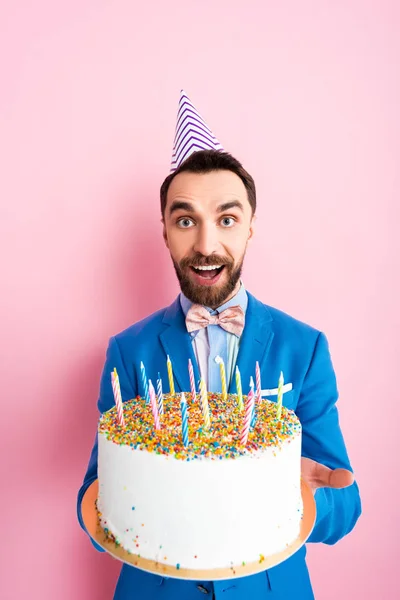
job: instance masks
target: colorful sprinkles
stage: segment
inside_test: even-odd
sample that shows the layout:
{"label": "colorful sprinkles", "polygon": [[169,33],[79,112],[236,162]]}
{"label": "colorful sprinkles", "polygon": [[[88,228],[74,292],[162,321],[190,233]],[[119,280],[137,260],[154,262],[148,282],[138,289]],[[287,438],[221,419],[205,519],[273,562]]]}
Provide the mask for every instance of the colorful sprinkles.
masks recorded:
{"label": "colorful sprinkles", "polygon": [[211,429],[205,430],[201,406],[198,400],[193,401],[190,393],[186,393],[189,427],[189,445],[185,447],[182,441],[182,429],[180,403],[180,394],[164,394],[164,414],[160,416],[161,429],[155,431],[152,411],[145,399],[138,397],[124,403],[125,428],[119,424],[116,406],[103,414],[99,422],[99,432],[117,444],[164,455],[171,455],[178,459],[187,460],[206,458],[221,459],[232,458],[255,453],[268,447],[279,448],[286,439],[290,442],[293,437],[301,434],[301,425],[294,412],[282,406],[281,420],[276,419],[276,403],[264,399],[258,406],[257,422],[250,431],[246,447],[240,444],[240,435],[245,411],[239,411],[236,394],[231,394],[224,400],[222,394],[209,393],[208,398],[211,420]]}

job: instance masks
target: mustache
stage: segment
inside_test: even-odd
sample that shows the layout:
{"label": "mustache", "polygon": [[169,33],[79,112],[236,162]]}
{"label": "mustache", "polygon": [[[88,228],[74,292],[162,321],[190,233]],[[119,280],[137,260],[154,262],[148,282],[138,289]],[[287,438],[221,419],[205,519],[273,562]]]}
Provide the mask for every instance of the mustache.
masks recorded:
{"label": "mustache", "polygon": [[216,255],[212,255],[205,257],[202,255],[195,255],[191,257],[186,257],[181,260],[179,264],[181,268],[192,266],[194,267],[211,266],[233,265],[233,260],[227,257],[223,257]]}

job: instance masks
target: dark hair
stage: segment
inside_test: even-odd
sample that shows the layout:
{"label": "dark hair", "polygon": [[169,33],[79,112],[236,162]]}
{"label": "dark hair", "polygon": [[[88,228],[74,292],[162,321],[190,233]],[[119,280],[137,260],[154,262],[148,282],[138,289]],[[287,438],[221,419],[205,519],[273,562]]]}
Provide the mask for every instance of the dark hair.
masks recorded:
{"label": "dark hair", "polygon": [[206,173],[217,170],[228,170],[234,172],[242,181],[247,191],[248,199],[252,209],[252,214],[254,214],[256,209],[256,192],[254,180],[250,174],[245,170],[240,162],[229,153],[211,149],[193,152],[174,172],[167,176],[160,188],[160,198],[162,218],[164,216],[167,200],[167,195],[170,184],[174,177],[178,174],[185,171],[196,173]]}

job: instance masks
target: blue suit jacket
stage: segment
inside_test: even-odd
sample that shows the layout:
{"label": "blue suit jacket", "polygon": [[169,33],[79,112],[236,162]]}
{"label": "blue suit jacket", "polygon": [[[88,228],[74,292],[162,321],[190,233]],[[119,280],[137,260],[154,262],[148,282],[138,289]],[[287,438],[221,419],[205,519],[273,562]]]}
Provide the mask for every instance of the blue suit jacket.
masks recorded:
{"label": "blue suit jacket", "polygon": [[[266,306],[248,293],[248,308],[237,361],[243,381],[249,381],[254,372],[255,364],[259,360],[263,388],[275,388],[282,370],[285,374],[285,380],[293,384],[293,390],[284,394],[284,405],[294,410],[303,424],[302,454],[332,468],[351,468],[339,424],[336,403],[338,396],[336,381],[326,338],[322,333],[276,309]],[[140,361],[145,363],[148,378],[155,381],[159,371],[164,382],[168,380],[166,362],[167,353],[172,359],[176,392],[190,390],[187,362],[191,357],[197,381],[199,372],[178,296],[169,307],[162,309],[110,339],[100,387],[98,407],[102,413],[114,405],[109,373],[116,367],[120,378],[122,396],[125,401],[143,393],[140,372]],[[267,598],[273,600],[294,599],[311,600],[313,595],[305,559],[305,546],[293,556],[281,564],[260,574],[227,581],[203,582],[185,581],[149,574],[123,564],[114,598],[120,600],[181,600],[198,600],[215,595],[216,600],[255,600]],[[341,490],[323,488],[316,491],[317,521],[308,541],[333,544],[352,530],[361,512],[361,505],[357,483]],[[78,496],[78,518],[83,528],[80,506],[84,492],[97,477],[97,434],[86,475]],[[235,385],[232,381],[229,391],[235,393]],[[98,550],[102,549],[93,541]]]}

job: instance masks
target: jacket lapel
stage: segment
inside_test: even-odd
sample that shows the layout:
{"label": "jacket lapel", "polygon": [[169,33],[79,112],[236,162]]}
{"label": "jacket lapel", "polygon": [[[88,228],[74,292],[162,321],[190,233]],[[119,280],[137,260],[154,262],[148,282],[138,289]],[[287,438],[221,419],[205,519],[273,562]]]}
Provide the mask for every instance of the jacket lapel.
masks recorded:
{"label": "jacket lapel", "polygon": [[[267,307],[253,296],[248,292],[248,304],[245,319],[245,325],[241,339],[236,363],[240,371],[243,393],[244,395],[248,393],[251,375],[255,382],[255,365],[258,360],[261,372],[266,361],[271,345],[274,334],[272,330],[272,317]],[[229,393],[236,393],[236,379],[233,375],[229,388]]]}
{"label": "jacket lapel", "polygon": [[192,362],[197,392],[199,391],[198,387],[198,383],[200,376],[196,358],[194,353],[190,335],[187,330],[183,311],[181,307],[179,295],[174,302],[167,308],[163,319],[163,323],[166,327],[159,335],[160,341],[164,349],[167,358],[167,354],[170,358],[174,377],[175,392],[190,391],[190,381],[188,367],[188,359],[190,358]]}

